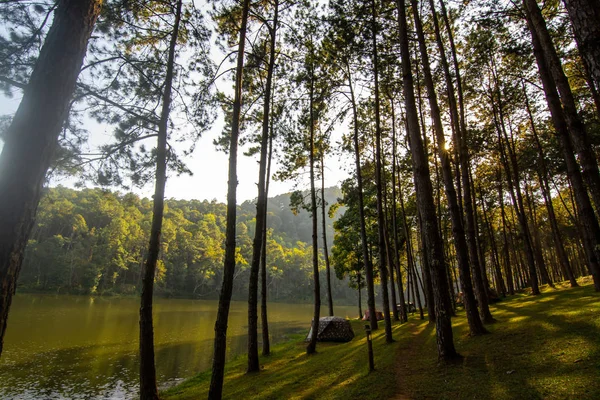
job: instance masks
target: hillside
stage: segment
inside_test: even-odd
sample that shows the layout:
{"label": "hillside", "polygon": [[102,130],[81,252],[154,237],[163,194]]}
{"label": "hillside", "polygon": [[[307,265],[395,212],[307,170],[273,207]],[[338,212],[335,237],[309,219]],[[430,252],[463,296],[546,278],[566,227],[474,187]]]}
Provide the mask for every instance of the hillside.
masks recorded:
{"label": "hillside", "polygon": [[[143,258],[147,248],[152,209],[151,200],[129,193],[125,194],[97,189],[75,190],[57,186],[47,190],[40,204],[37,220],[28,245],[19,284],[19,290],[102,295],[137,293],[140,287]],[[214,201],[181,200],[171,199],[166,201],[165,218],[162,235],[162,251],[156,278],[156,294],[166,296],[200,298],[216,298],[221,285],[225,231],[225,205]],[[312,300],[312,282],[311,249],[307,243],[311,237],[309,213],[302,210],[295,216],[289,205],[290,193],[269,199],[269,239],[267,247],[270,295],[270,300],[303,302]],[[234,290],[234,299],[246,299],[248,270],[255,224],[255,204],[248,201],[238,207],[237,235],[238,239],[238,257]],[[345,282],[334,279],[334,298],[353,304],[355,295]],[[336,188],[328,188],[325,195],[327,203],[333,204],[341,192]],[[333,240],[333,219],[327,218],[328,242]],[[342,210],[338,210],[334,218],[338,219]]]}

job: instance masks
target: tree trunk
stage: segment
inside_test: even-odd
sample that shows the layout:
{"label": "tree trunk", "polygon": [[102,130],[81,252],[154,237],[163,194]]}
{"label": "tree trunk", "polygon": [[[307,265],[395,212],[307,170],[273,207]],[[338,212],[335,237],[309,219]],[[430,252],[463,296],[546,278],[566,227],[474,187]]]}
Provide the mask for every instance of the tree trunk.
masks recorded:
{"label": "tree trunk", "polygon": [[260,372],[258,349],[258,284],[260,268],[261,255],[263,247],[264,233],[266,226],[266,169],[269,138],[269,127],[273,74],[275,63],[276,34],[278,21],[278,1],[275,1],[273,26],[269,27],[270,43],[269,61],[267,68],[267,74],[264,95],[262,129],[258,184],[258,194],[256,206],[256,225],[253,243],[253,250],[250,269],[248,303],[248,358],[247,373]]}
{"label": "tree trunk", "polygon": [[396,276],[400,307],[400,316],[401,322],[407,322],[407,316],[406,303],[403,288],[403,282],[400,264],[399,254],[400,246],[398,234],[397,217],[397,207],[396,178],[397,169],[396,162],[396,131],[395,127],[396,123],[395,118],[395,111],[393,99],[390,96],[392,116],[392,223],[394,234],[394,254],[395,264],[397,268],[396,272]]}
{"label": "tree trunk", "polygon": [[540,186],[548,214],[548,218],[550,223],[554,244],[563,273],[569,280],[572,287],[577,287],[578,285],[573,274],[571,266],[565,250],[564,245],[557,221],[551,197],[551,193],[547,179],[548,175],[548,170],[546,165],[544,151],[538,136],[537,131],[530,106],[529,101],[524,83],[522,83],[526,107],[531,125],[531,129],[538,152],[538,159],[539,165],[538,174]]}
{"label": "tree trunk", "polygon": [[519,174],[516,156],[509,141],[504,122],[503,106],[500,95],[497,82],[495,82],[496,87],[495,91],[498,98],[497,106],[494,100],[494,93],[491,94],[491,99],[495,122],[497,129],[499,147],[501,158],[505,168],[509,191],[518,217],[523,239],[529,272],[529,283],[532,289],[532,294],[536,295],[540,294],[534,256],[532,240],[525,214],[520,186]]}
{"label": "tree trunk", "polygon": [[350,65],[346,65],[349,89],[350,90],[353,116],[353,138],[357,180],[357,186],[359,206],[360,230],[361,244],[363,260],[366,278],[367,294],[367,302],[370,326],[371,330],[377,330],[378,326],[376,314],[374,284],[372,265],[369,261],[369,257],[368,244],[366,230],[366,220],[364,204],[363,188],[361,168],[359,137],[358,111],[351,76]]}
{"label": "tree trunk", "polygon": [[231,126],[232,126],[230,139],[226,226],[226,235],[223,280],[219,300],[215,330],[214,350],[211,380],[208,397],[212,400],[220,400],[222,396],[227,339],[227,328],[235,268],[236,238],[236,217],[237,161],[238,139],[240,128],[240,124],[242,97],[242,82],[244,62],[244,53],[250,0],[243,0],[238,47],[234,99]]}
{"label": "tree trunk", "polygon": [[271,119],[269,139],[269,144],[267,168],[265,188],[265,214],[263,234],[263,239],[261,255],[261,268],[260,272],[261,278],[261,317],[262,339],[263,343],[262,350],[262,355],[266,356],[270,355],[270,344],[267,307],[267,273],[266,269],[267,253],[267,226],[268,204],[268,195],[270,182],[274,132],[273,131],[273,117],[271,113]]}
{"label": "tree trunk", "polygon": [[[600,0],[563,0],[570,18],[578,49],[587,70],[591,78],[592,87],[591,89],[597,93],[600,89],[600,23]],[[597,111],[600,113],[599,103],[596,101]]]}
{"label": "tree trunk", "polygon": [[407,282],[407,295],[410,303],[410,292],[411,286],[409,286],[409,282],[411,283],[413,292],[413,297],[415,297],[415,302],[413,302],[414,307],[418,305],[420,315],[420,320],[424,319],[423,309],[421,303],[420,297],[417,292],[416,288],[415,279],[416,270],[414,262],[414,255],[412,247],[412,241],[406,216],[403,197],[402,187],[398,181],[398,194],[403,220],[403,225],[406,242],[407,266],[408,275]]}
{"label": "tree trunk", "polygon": [[442,176],[451,219],[454,244],[458,262],[460,282],[463,289],[465,309],[471,335],[480,335],[487,332],[478,314],[469,269],[468,249],[463,225],[453,180],[450,157],[446,149],[442,121],[428,56],[424,33],[418,11],[418,5],[416,0],[411,0],[412,8],[422,61],[425,81],[433,125],[437,141],[437,145],[442,171]]}
{"label": "tree trunk", "polygon": [[596,157],[583,123],[578,114],[575,100],[567,78],[564,73],[561,63],[536,0],[523,0],[527,22],[530,32],[535,32],[540,50],[550,74],[559,93],[564,116],[573,146],[577,152],[582,171],[582,175],[596,209],[600,211],[600,174]]}
{"label": "tree trunk", "polygon": [[410,148],[412,156],[414,177],[418,208],[420,211],[428,253],[427,256],[431,270],[432,282],[434,294],[438,356],[440,360],[449,361],[460,357],[454,347],[452,327],[450,317],[447,312],[442,291],[448,289],[444,287],[446,265],[443,254],[433,199],[433,194],[428,163],[419,131],[419,125],[414,94],[414,87],[410,61],[409,43],[405,4],[405,0],[396,0],[398,15],[400,52],[403,60],[402,65],[403,84]]}
{"label": "tree trunk", "polygon": [[600,228],[583,180],[583,174],[580,170],[574,155],[574,150],[565,113],[561,106],[560,99],[553,76],[550,72],[544,55],[544,51],[537,33],[533,26],[533,21],[528,17],[528,24],[531,35],[535,55],[544,91],[554,126],[560,142],[567,169],[567,174],[572,185],[579,214],[579,222],[583,228],[583,236],[584,248],[590,269],[593,275],[595,290],[600,292],[600,267],[599,263],[600,233]]}
{"label": "tree trunk", "polygon": [[[448,94],[448,100],[451,117],[451,122],[454,126],[456,141],[455,145],[459,150],[459,156],[462,188],[463,207],[466,223],[466,239],[472,268],[475,292],[479,301],[479,309],[481,320],[485,323],[490,323],[494,321],[489,309],[488,299],[483,280],[478,256],[476,236],[475,235],[475,220],[472,199],[471,187],[469,177],[469,157],[467,145],[467,134],[466,125],[464,119],[464,111],[459,115],[453,83],[437,19],[437,14],[433,0],[429,0],[433,16],[434,30],[439,51],[440,51],[440,60],[444,73]],[[460,75],[457,75],[457,84],[460,85]],[[454,47],[451,47],[452,54],[456,57]],[[447,30],[450,34],[451,30],[449,25],[447,25]],[[442,0],[441,3],[444,10],[446,9]],[[456,65],[456,72],[459,73],[458,66]]]}
{"label": "tree trunk", "polygon": [[534,248],[535,252],[536,263],[542,282],[548,285],[554,289],[554,285],[549,275],[546,263],[546,261],[543,256],[541,240],[539,234],[539,226],[538,228],[532,189],[531,191],[526,181],[525,186],[525,195],[527,200],[529,212],[533,230],[533,240],[535,244]]}
{"label": "tree trunk", "polygon": [[0,158],[0,197],[2,205],[0,209],[0,321],[0,351],[1,355],[9,310],[22,263],[25,249],[35,218],[43,184],[57,145],[57,140],[68,111],[69,105],[87,48],[88,40],[101,8],[102,0],[63,0],[58,2],[53,23],[47,35],[17,111],[4,137],[4,144]]}
{"label": "tree trunk", "polygon": [[377,198],[378,233],[379,263],[384,318],[386,343],[393,343],[389,304],[388,289],[387,284],[388,282],[386,260],[387,261],[385,238],[385,228],[386,224],[383,207],[382,173],[381,136],[380,106],[378,77],[379,71],[377,41],[377,17],[376,13],[375,0],[371,0],[372,16],[372,28],[373,62],[374,82],[375,102],[374,106],[375,108],[376,162],[375,171]]}
{"label": "tree trunk", "polygon": [[515,288],[512,269],[510,261],[510,254],[508,241],[507,228],[506,215],[504,205],[504,196],[502,188],[502,177],[500,168],[498,168],[498,193],[499,201],[501,209],[502,227],[503,241],[503,260],[505,269],[505,273],[507,278],[508,294],[513,296],[515,293]]}
{"label": "tree trunk", "polygon": [[153,291],[155,274],[160,248],[160,242],[163,218],[167,162],[167,133],[171,102],[172,86],[174,77],[175,53],[179,31],[182,4],[182,0],[178,0],[177,4],[174,24],[169,46],[167,66],[164,89],[162,96],[162,109],[158,128],[155,190],[153,198],[153,212],[148,254],[145,265],[142,287],[140,311],[140,399],[145,400],[158,399],[154,350],[153,317],[152,313],[153,307]]}
{"label": "tree trunk", "polygon": [[322,235],[323,243],[324,255],[326,266],[326,278],[327,288],[328,306],[329,316],[334,316],[331,283],[330,261],[329,258],[327,238],[326,229],[326,219],[327,215],[326,210],[325,191],[324,168],[324,155],[325,154],[321,153],[320,161],[321,173],[321,191],[322,201],[321,205],[322,223]]}
{"label": "tree trunk", "polygon": [[318,234],[317,229],[318,225],[317,212],[317,206],[315,180],[315,136],[316,124],[314,112],[314,75],[310,75],[309,112],[309,135],[309,152],[310,186],[311,209],[312,227],[312,244],[313,252],[312,256],[313,270],[314,308],[312,326],[312,335],[306,350],[308,355],[316,353],[317,338],[319,329],[320,307],[321,303],[320,292],[320,285],[318,265]]}
{"label": "tree trunk", "polygon": [[506,287],[503,279],[496,240],[492,225],[489,219],[485,205],[482,189],[480,185],[479,191],[480,201],[482,205],[482,212],[484,220],[484,225],[490,237],[492,255],[495,275],[496,289],[498,293],[502,294],[502,296],[506,296]]}

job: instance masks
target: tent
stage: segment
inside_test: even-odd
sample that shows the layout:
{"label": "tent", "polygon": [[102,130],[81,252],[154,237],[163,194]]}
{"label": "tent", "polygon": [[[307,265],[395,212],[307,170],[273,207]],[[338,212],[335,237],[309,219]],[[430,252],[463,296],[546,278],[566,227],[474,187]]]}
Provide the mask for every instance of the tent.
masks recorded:
{"label": "tent", "polygon": [[[321,317],[319,320],[319,331],[317,337],[317,341],[347,342],[351,341],[355,335],[349,321],[340,317]],[[312,323],[311,328],[306,338],[306,341],[310,341],[312,337]]]}
{"label": "tent", "polygon": [[[380,311],[376,311],[375,313],[377,321],[383,320],[384,318],[384,316],[382,312]],[[366,321],[370,319],[370,315],[369,310],[366,310],[366,311],[362,319],[364,321]]]}

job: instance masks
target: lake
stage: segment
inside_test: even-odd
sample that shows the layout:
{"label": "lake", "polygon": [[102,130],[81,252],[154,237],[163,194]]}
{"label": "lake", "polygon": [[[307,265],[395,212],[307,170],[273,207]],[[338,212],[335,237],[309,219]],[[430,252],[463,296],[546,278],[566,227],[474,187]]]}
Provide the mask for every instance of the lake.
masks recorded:
{"label": "lake", "polygon": [[[18,294],[14,297],[10,312],[3,353],[0,362],[0,398],[21,399],[130,399],[136,397],[138,381],[138,318],[139,298],[87,297],[83,296]],[[154,308],[155,345],[158,385],[164,389],[211,367],[217,301],[176,299],[155,299]],[[271,303],[269,307],[269,325],[272,343],[284,342],[290,333],[308,333],[312,316],[312,305]],[[227,354],[229,359],[246,352],[247,302],[232,302],[229,320]],[[337,316],[357,317],[356,307],[340,306],[334,308]],[[326,313],[326,307],[322,307],[322,313]]]}

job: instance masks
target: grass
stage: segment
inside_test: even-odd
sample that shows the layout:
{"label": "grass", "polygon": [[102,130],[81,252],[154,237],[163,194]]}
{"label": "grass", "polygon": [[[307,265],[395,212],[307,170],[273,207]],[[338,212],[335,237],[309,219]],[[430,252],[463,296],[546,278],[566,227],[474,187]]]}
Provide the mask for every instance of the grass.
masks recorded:
{"label": "grass", "polygon": [[[368,373],[366,342],[362,321],[352,321],[356,336],[350,343],[319,343],[316,355],[306,356],[303,336],[292,336],[290,341],[274,347],[272,356],[261,358],[262,371],[257,374],[245,374],[246,358],[241,357],[227,364],[225,374],[224,398],[235,399],[419,399],[423,398],[448,399],[600,399],[600,296],[589,285],[579,288],[544,289],[542,296],[532,297],[525,293],[516,295],[495,304],[490,308],[498,323],[487,326],[492,334],[469,338],[467,322],[462,312],[453,320],[455,345],[464,358],[459,364],[438,366],[435,339],[435,327],[414,317],[406,324],[393,326],[394,343],[386,345],[383,329],[374,332],[375,372]],[[163,399],[206,399],[211,371],[207,371],[161,394]]]}

